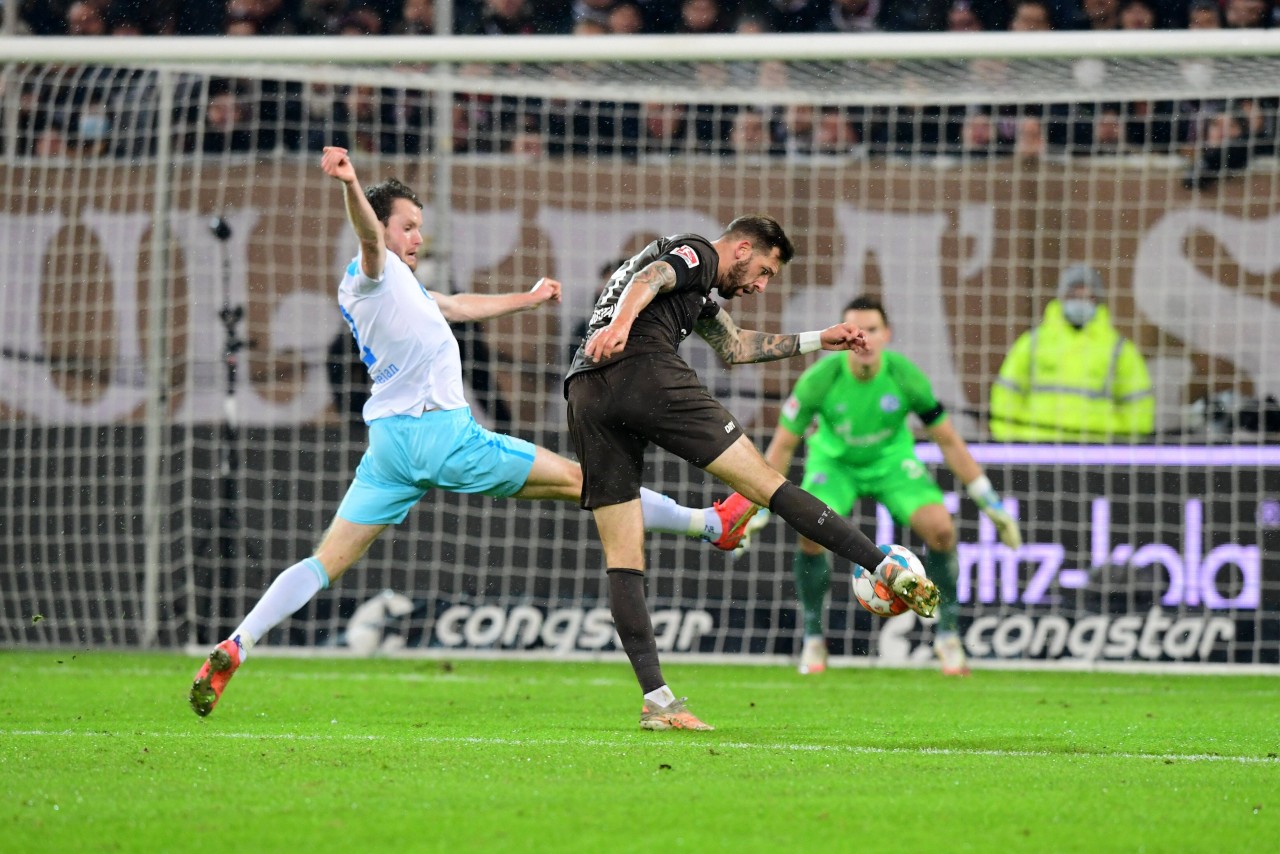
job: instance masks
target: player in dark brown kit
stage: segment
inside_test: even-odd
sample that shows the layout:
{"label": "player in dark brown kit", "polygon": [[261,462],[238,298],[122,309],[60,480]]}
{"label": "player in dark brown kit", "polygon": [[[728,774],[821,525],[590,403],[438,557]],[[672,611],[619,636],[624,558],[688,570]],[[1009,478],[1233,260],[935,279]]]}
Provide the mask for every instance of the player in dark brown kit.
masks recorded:
{"label": "player in dark brown kit", "polygon": [[[694,331],[728,363],[766,362],[821,350],[866,349],[861,331],[847,322],[800,334],[772,334],[739,329],[725,310],[711,297],[713,289],[723,301],[763,291],[795,251],[779,222],[762,214],[737,217],[715,241],[690,233],[656,239],[616,270],[597,302],[584,340],[564,380],[570,431],[583,471],[582,507],[592,510],[604,549],[614,623],[644,694],[640,726],[647,729],[713,729],[688,711],[683,698],[676,698],[663,679],[644,592],[644,539],[639,493],[645,450],[653,442],[715,476],[756,505],[766,506],[803,536],[860,565],[875,569],[918,614],[931,615],[939,602],[933,583],[907,570],[904,561],[886,557],[873,542],[827,506],[774,471],[742,431],[735,418],[710,393],[677,352],[680,343]],[[744,513],[737,522],[744,526],[752,513]]]}

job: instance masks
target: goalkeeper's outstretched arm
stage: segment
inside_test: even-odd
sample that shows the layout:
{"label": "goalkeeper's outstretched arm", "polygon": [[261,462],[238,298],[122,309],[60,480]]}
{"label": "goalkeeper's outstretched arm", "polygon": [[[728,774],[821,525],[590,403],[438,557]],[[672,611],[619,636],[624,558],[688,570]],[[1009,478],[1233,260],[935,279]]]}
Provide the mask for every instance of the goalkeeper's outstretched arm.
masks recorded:
{"label": "goalkeeper's outstretched arm", "polygon": [[958,434],[949,418],[926,428],[927,435],[938,445],[946,465],[964,486],[968,494],[995,525],[1001,542],[1013,550],[1021,546],[1022,541],[1017,522],[1003,507],[1003,503],[981,466],[974,458],[963,438]]}

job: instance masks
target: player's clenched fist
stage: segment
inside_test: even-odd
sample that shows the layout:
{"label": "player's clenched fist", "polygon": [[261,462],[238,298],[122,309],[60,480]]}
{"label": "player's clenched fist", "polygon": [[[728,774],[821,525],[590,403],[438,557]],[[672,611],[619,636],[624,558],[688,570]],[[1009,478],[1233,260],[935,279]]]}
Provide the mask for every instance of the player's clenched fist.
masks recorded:
{"label": "player's clenched fist", "polygon": [[822,350],[855,350],[861,352],[866,352],[866,344],[864,334],[860,328],[849,323],[843,322],[822,331],[821,336]]}
{"label": "player's clenched fist", "polygon": [[329,176],[346,183],[354,181],[356,177],[354,167],[349,159],[347,149],[333,146],[328,146],[323,149],[321,168]]}
{"label": "player's clenched fist", "polygon": [[554,279],[543,277],[534,284],[530,292],[534,299],[534,306],[550,301],[560,303],[562,286],[560,282]]}

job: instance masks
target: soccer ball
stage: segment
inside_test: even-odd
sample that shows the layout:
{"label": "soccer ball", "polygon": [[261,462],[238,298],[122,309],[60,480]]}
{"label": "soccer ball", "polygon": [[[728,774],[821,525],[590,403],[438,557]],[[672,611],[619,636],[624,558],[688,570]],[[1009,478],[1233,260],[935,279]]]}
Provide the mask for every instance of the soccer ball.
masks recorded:
{"label": "soccer ball", "polygon": [[[877,574],[874,568],[868,569],[855,564],[852,590],[856,599],[865,609],[878,616],[888,618],[905,612],[909,607]],[[880,550],[896,560],[910,571],[916,573],[922,577],[927,577],[923,565],[916,555],[906,548],[897,544],[879,545]]]}

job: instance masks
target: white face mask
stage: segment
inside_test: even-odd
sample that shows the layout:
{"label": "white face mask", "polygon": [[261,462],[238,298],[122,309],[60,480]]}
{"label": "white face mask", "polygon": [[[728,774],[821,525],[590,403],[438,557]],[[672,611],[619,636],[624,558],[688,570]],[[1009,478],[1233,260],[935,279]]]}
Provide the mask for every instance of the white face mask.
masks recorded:
{"label": "white face mask", "polygon": [[1078,328],[1082,327],[1090,321],[1096,313],[1096,306],[1090,299],[1065,299],[1061,304],[1064,317],[1069,323]]}

